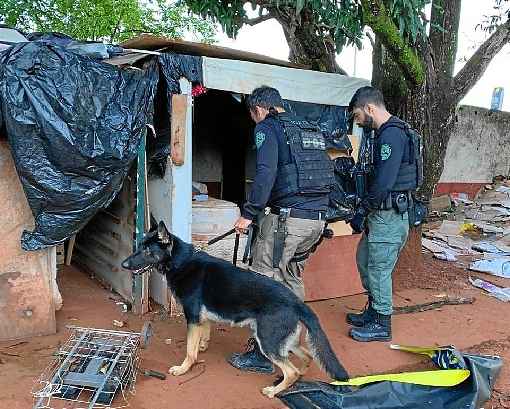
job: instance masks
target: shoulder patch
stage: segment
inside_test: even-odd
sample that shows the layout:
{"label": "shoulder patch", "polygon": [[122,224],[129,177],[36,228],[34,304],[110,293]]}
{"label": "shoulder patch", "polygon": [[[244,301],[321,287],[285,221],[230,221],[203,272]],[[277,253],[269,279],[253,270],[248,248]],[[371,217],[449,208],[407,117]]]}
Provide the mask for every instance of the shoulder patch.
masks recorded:
{"label": "shoulder patch", "polygon": [[265,140],[265,139],[266,136],[264,132],[260,131],[256,133],[255,138],[255,142],[257,149],[259,149]]}
{"label": "shoulder patch", "polygon": [[391,146],[388,144],[382,144],[381,149],[381,158],[383,161],[388,159],[391,155]]}

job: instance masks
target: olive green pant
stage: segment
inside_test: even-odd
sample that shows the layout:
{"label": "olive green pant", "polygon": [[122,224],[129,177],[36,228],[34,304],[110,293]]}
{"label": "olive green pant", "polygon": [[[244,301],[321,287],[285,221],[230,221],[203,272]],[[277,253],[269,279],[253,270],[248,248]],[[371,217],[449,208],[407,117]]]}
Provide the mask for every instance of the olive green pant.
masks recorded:
{"label": "olive green pant", "polygon": [[281,259],[277,268],[273,268],[273,258],[274,232],[277,228],[278,216],[273,214],[268,214],[263,217],[260,223],[260,228],[253,247],[253,261],[251,269],[281,282],[294,292],[300,299],[304,300],[305,293],[302,275],[307,260],[297,261],[291,259],[297,254],[307,251],[319,240],[324,228],[325,221],[294,218],[290,217],[286,222],[287,235],[285,239],[283,254]]}
{"label": "olive green pant", "polygon": [[394,210],[377,210],[370,213],[367,218],[367,231],[363,233],[362,237],[358,245],[356,257],[357,265],[363,286],[372,298],[372,306],[379,314],[391,315],[393,311],[392,294],[392,273],[401,250],[404,246],[408,236],[409,230],[408,213],[399,214]]}

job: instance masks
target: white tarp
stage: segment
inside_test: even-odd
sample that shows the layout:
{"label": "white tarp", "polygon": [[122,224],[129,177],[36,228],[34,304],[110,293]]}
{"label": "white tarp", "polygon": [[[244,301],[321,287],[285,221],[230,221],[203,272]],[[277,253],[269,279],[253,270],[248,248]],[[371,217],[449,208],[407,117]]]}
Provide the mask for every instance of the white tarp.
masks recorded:
{"label": "white tarp", "polygon": [[284,99],[295,101],[328,105],[347,106],[355,91],[362,86],[371,85],[368,80],[335,74],[318,72],[243,61],[203,57],[203,74],[204,86],[207,88],[245,94],[250,94],[255,87],[266,85],[278,89]]}

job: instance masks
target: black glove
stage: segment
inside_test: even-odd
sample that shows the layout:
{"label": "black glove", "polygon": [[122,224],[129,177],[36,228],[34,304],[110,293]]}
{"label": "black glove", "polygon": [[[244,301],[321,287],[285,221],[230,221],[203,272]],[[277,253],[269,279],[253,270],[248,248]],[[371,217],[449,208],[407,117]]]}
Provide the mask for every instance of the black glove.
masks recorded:
{"label": "black glove", "polygon": [[365,208],[361,207],[359,207],[356,211],[353,217],[350,221],[351,228],[353,229],[353,233],[358,234],[362,233],[365,229],[366,225],[366,220],[367,212]]}

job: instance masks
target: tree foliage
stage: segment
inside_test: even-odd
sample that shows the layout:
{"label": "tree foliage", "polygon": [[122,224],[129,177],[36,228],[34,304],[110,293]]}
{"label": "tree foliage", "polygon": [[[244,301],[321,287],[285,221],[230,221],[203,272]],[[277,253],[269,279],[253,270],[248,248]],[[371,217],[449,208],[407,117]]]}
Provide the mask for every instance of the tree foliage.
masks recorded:
{"label": "tree foliage", "polygon": [[[235,37],[242,26],[246,24],[252,25],[270,18],[278,18],[279,14],[292,12],[296,26],[301,24],[303,13],[311,13],[315,34],[320,37],[332,39],[336,47],[336,52],[340,52],[345,45],[356,45],[361,47],[361,41],[363,37],[364,19],[362,2],[357,0],[235,0],[228,2],[220,0],[183,0],[192,11],[219,23],[228,36]],[[393,0],[387,2],[390,13],[398,22],[401,36],[412,38],[414,42],[419,35],[425,33],[426,25],[421,12],[425,6],[431,0]],[[251,7],[252,11],[258,11],[258,17],[249,18],[247,10]]]}
{"label": "tree foliage", "polygon": [[104,40],[110,42],[118,42],[129,38],[142,32],[166,36],[174,38],[181,38],[190,32],[197,41],[208,42],[214,42],[215,27],[212,21],[198,17],[190,13],[185,4],[178,4],[174,1],[160,0],[141,1],[137,0],[1,0],[0,5],[0,21],[7,25],[29,32],[35,31],[46,32],[60,32],[80,40]]}

